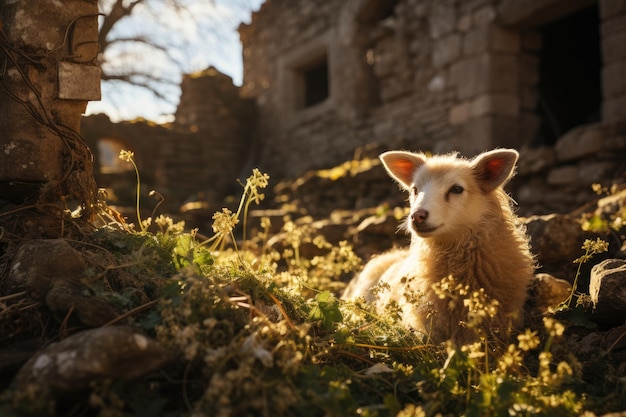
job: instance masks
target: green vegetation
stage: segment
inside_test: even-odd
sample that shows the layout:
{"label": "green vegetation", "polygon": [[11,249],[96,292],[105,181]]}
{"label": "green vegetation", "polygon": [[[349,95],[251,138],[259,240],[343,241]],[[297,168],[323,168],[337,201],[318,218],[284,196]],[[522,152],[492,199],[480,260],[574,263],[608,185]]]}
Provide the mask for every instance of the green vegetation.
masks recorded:
{"label": "green vegetation", "polygon": [[[170,350],[175,360],[159,373],[131,383],[113,381],[94,383],[82,404],[74,404],[65,415],[134,416],[375,416],[589,416],[626,408],[625,383],[619,370],[604,364],[601,379],[588,378],[588,367],[568,336],[567,322],[551,317],[535,320],[538,324],[496,342],[482,338],[475,344],[462,346],[427,344],[422,336],[399,326],[394,313],[382,318],[364,303],[347,303],[337,298],[345,280],[362,265],[346,241],[333,246],[311,229],[287,219],[278,237],[270,246],[269,219],[263,219],[260,232],[236,246],[234,231],[241,223],[245,230],[248,206],[263,199],[262,189],[267,186],[268,176],[255,170],[245,185],[242,200],[236,213],[226,209],[214,215],[213,237],[201,242],[197,230],[185,231],[184,225],[164,216],[145,220],[138,230],[113,220],[92,235],[92,267],[85,278],[96,294],[128,312],[124,318]],[[468,326],[493,312],[495,306],[479,294],[464,294],[472,308]],[[316,255],[305,258],[301,250],[304,244],[314,246]],[[453,283],[448,283],[441,296],[455,288]],[[4,405],[11,408],[10,399],[4,398]]]}

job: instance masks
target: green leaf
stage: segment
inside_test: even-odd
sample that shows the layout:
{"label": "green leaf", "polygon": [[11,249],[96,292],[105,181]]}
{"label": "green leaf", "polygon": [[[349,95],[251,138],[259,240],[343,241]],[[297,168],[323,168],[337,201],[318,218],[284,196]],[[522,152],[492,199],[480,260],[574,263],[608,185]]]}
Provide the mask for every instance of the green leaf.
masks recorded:
{"label": "green leaf", "polygon": [[321,321],[324,327],[328,328],[332,328],[334,323],[340,322],[343,320],[343,316],[339,308],[339,303],[335,296],[328,291],[325,291],[318,294],[313,302],[314,304],[309,312],[308,319],[311,321]]}

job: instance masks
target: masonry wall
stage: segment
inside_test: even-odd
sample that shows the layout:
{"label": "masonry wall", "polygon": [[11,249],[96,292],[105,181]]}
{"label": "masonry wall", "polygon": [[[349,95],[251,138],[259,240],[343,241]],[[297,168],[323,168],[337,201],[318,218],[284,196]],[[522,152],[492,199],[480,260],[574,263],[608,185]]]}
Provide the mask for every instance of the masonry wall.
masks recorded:
{"label": "masonry wall", "polygon": [[[221,208],[225,196],[229,194],[239,195],[241,191],[240,181],[250,175],[250,154],[253,147],[252,134],[254,130],[254,102],[240,98],[238,88],[234,86],[230,77],[210,68],[199,73],[186,75],[181,85],[182,95],[174,124],[160,125],[144,120],[119,123],[112,123],[104,114],[83,118],[81,131],[87,143],[96,154],[96,169],[95,176],[99,186],[109,188],[121,199],[117,204],[133,205],[136,181],[134,172],[103,173],[101,169],[102,158],[98,154],[98,143],[103,140],[112,140],[127,150],[133,151],[140,173],[146,207],[152,209],[158,200],[147,199],[147,193],[153,188],[164,196],[165,200],[161,207],[162,212],[177,213],[182,209],[200,211],[210,213]],[[185,203],[195,203],[184,208]]]}
{"label": "masonry wall", "polygon": [[[602,78],[602,115],[591,121],[602,124],[622,122],[626,119],[624,101],[624,54],[626,49],[623,0],[526,2],[519,0],[435,0],[354,0],[300,1],[268,0],[253,17],[251,24],[240,27],[244,51],[244,83],[241,94],[257,99],[260,117],[259,139],[262,144],[259,160],[273,170],[292,175],[307,169],[345,160],[356,146],[373,143],[439,152],[457,150],[469,155],[497,146],[523,147],[549,144],[539,136],[543,124],[542,106],[549,91],[540,91],[541,73],[542,29],[552,22],[595,5],[600,23],[603,68],[596,69]],[[310,107],[298,106],[298,74],[308,61],[321,57],[327,58],[330,90],[327,100]],[[290,164],[279,163],[288,157]],[[569,97],[557,97],[566,102]]]}
{"label": "masonry wall", "polygon": [[[240,28],[244,51],[244,95],[257,98],[260,116],[262,151],[259,159],[271,169],[279,168],[288,175],[348,158],[355,147],[369,143],[384,143],[388,146],[437,151],[460,150],[469,154],[495,146],[521,146],[531,133],[520,129],[524,106],[518,91],[526,86],[520,67],[523,35],[495,25],[496,5],[494,1],[412,0],[388,1],[361,0],[310,2],[270,0],[253,17],[251,25]],[[327,55],[330,91],[327,101],[308,108],[299,108],[290,95],[300,66],[309,58],[314,59],[321,51]],[[286,157],[291,161],[288,165],[275,163]]]}
{"label": "masonry wall", "polygon": [[109,137],[127,142],[136,155],[143,179],[167,197],[168,210],[175,213],[185,201],[197,199],[221,207],[223,196],[238,192],[236,179],[244,179],[255,166],[270,174],[273,182],[300,176],[309,170],[329,167],[382,150],[399,148],[436,152],[458,151],[468,156],[496,147],[513,147],[521,151],[519,174],[509,188],[526,213],[567,212],[593,199],[592,183],[607,185],[624,183],[626,165],[626,0],[267,0],[248,24],[239,28],[243,44],[244,80],[242,88],[234,87],[231,79],[212,68],[183,78],[181,101],[173,125],[156,126],[146,122],[114,124],[89,118],[83,126],[87,140]]}

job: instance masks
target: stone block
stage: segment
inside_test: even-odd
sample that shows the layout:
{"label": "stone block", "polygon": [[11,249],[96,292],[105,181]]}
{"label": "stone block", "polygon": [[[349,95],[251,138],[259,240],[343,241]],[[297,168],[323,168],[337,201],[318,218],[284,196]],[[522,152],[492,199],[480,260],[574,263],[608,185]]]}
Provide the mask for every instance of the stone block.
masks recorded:
{"label": "stone block", "polygon": [[533,311],[535,314],[540,315],[545,313],[567,299],[570,293],[572,288],[570,283],[562,279],[557,278],[549,274],[544,273],[540,273],[535,275],[535,279],[531,284],[529,291],[530,297],[532,299]]}
{"label": "stone block", "polygon": [[470,106],[469,102],[464,102],[460,104],[455,106],[450,109],[449,116],[449,121],[452,125],[456,125],[464,123],[468,121],[470,117]]}
{"label": "stone block", "polygon": [[466,14],[464,15],[463,15],[458,19],[456,27],[458,31],[462,32],[466,32],[471,28],[472,24],[472,18],[470,14]]}
{"label": "stone block", "polygon": [[495,26],[493,26],[491,30],[491,41],[492,47],[494,51],[507,52],[518,52],[520,48],[521,41],[519,32],[510,30]]}
{"label": "stone block", "polygon": [[519,75],[519,70],[518,61],[516,55],[510,54],[491,54],[489,61],[489,72],[482,76],[489,78],[490,82],[489,92],[496,93],[510,93],[517,94],[517,90]]}
{"label": "stone block", "polygon": [[520,112],[520,102],[518,97],[513,95],[488,94],[484,94],[471,101],[470,108],[470,115],[473,117],[477,117],[485,115],[494,115],[519,116]]}
{"label": "stone block", "polygon": [[489,117],[481,117],[468,120],[462,127],[462,131],[459,136],[462,138],[458,149],[468,156],[474,155],[488,149],[494,148],[494,127],[493,118]]}
{"label": "stone block", "polygon": [[544,147],[530,148],[525,148],[520,151],[520,156],[518,164],[518,175],[522,176],[534,174],[544,171],[554,166],[556,159],[555,153],[553,147],[542,146]]}
{"label": "stone block", "polygon": [[619,14],[602,21],[600,28],[601,36],[606,37],[616,33],[621,33],[626,31],[626,13],[622,14]]}
{"label": "stone block", "polygon": [[612,98],[607,98],[602,102],[603,108],[602,112],[603,118],[603,122],[608,123],[617,122],[621,122],[626,121],[626,95]]}
{"label": "stone block", "polygon": [[616,164],[608,161],[601,161],[599,162],[590,162],[581,164],[578,175],[580,179],[581,184],[588,185],[595,183],[602,183],[608,178],[612,178],[619,175],[616,169]]}
{"label": "stone block", "polygon": [[578,177],[579,167],[572,165],[567,166],[561,166],[553,169],[548,173],[547,184],[560,186],[565,185],[578,184]]}
{"label": "stone block", "polygon": [[490,61],[489,56],[485,54],[479,55],[463,59],[453,64],[450,70],[450,80],[453,85],[457,86],[457,98],[461,100],[467,99],[488,91],[490,83],[489,76],[489,71]]}
{"label": "stone block", "polygon": [[101,100],[100,82],[101,76],[101,71],[99,67],[90,65],[78,64],[71,62],[59,62],[58,69],[58,93],[60,99],[79,100],[89,101],[90,100]]}
{"label": "stone block", "polygon": [[429,21],[430,36],[435,39],[436,39],[453,31],[456,25],[456,13],[455,8],[442,2],[436,2],[432,8]]}
{"label": "stone block", "polygon": [[626,291],[623,290],[626,288],[626,261],[617,259],[608,259],[594,266],[591,271],[589,291],[594,308],[593,318],[595,322],[614,324],[623,324],[626,319]]}
{"label": "stone block", "polygon": [[626,31],[614,34],[610,36],[605,36],[602,40],[602,57],[604,66],[609,66],[620,61],[626,61]]}
{"label": "stone block", "polygon": [[490,28],[486,26],[482,26],[473,29],[469,31],[464,35],[463,42],[463,56],[469,56],[486,52],[489,47],[489,34]]}
{"label": "stone block", "polygon": [[489,4],[479,9],[473,13],[473,21],[476,26],[488,25],[494,20],[496,16],[496,12],[494,6]]}
{"label": "stone block", "polygon": [[[551,214],[543,216],[531,216],[524,220],[530,240],[533,253],[537,254],[537,264],[541,266],[539,272],[549,273],[557,277],[572,278],[578,266],[571,261],[580,256],[581,244],[585,236],[577,219],[569,216],[558,214]],[[551,194],[546,192],[546,196]]]}
{"label": "stone block", "polygon": [[605,139],[605,149],[622,149],[626,148],[626,135],[617,135],[615,136],[611,136]]}
{"label": "stone block", "polygon": [[571,161],[585,156],[594,154],[603,149],[603,142],[604,134],[599,125],[588,125],[574,128],[569,131],[556,143],[555,148],[558,161]]}
{"label": "stone block", "polygon": [[440,68],[456,60],[460,56],[461,44],[461,39],[460,35],[454,33],[434,41],[432,57],[432,63],[435,68]]}
{"label": "stone block", "polygon": [[[602,83],[603,97],[608,98],[626,95],[626,60],[624,60],[604,67],[602,71]],[[625,44],[623,48],[626,48]]]}
{"label": "stone block", "polygon": [[601,19],[605,19],[622,13],[626,13],[626,0],[600,0],[599,4],[600,14]]}

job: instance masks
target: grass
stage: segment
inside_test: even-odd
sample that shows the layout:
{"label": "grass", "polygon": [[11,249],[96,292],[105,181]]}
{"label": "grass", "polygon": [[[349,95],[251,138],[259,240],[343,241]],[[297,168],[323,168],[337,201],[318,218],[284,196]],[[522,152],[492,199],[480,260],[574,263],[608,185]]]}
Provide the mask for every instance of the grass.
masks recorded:
{"label": "grass", "polygon": [[[381,316],[364,303],[347,303],[338,299],[344,280],[362,266],[347,241],[332,245],[310,228],[286,219],[278,244],[269,245],[269,218],[262,221],[261,231],[236,245],[234,229],[246,223],[248,207],[262,200],[269,177],[255,170],[244,186],[242,199],[235,213],[225,209],[214,216],[213,237],[199,242],[196,230],[186,231],[183,224],[163,216],[141,222],[138,230],[112,219],[90,237],[90,268],[84,279],[96,294],[128,312],[126,320],[168,349],[176,360],[161,371],[134,382],[94,381],[88,393],[66,410],[56,403],[59,416],[141,416],[377,416],[590,416],[626,409],[625,382],[617,366],[611,365],[610,353],[599,348],[582,354],[576,341],[576,331],[554,317],[546,317],[505,341],[495,342],[484,339],[467,346],[433,345],[400,325],[395,315]],[[0,415],[28,415],[28,408],[16,400],[17,394],[6,389],[0,403]],[[468,298],[474,318],[493,313],[490,302]],[[318,255],[307,259],[299,250],[304,243],[316,245]],[[601,383],[590,373],[602,361]]]}

